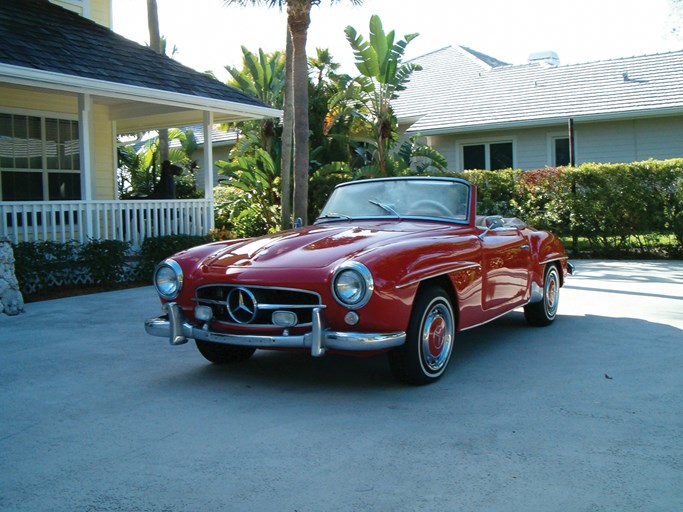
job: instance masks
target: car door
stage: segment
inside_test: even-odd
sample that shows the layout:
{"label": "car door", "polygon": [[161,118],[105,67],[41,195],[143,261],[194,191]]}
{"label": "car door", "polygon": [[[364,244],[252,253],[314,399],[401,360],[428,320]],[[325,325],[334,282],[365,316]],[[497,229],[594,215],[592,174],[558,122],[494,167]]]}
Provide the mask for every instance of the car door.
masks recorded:
{"label": "car door", "polygon": [[482,241],[482,266],[483,270],[482,283],[482,307],[487,317],[491,318],[520,305],[526,301],[529,282],[530,248],[526,230],[518,227],[504,225],[484,231],[480,237]]}

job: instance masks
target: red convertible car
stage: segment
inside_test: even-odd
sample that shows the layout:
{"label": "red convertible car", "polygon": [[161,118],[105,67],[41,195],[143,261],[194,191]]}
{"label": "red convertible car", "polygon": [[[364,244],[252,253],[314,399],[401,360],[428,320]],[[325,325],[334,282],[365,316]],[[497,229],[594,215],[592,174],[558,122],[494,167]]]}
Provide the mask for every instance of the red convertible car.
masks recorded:
{"label": "red convertible car", "polygon": [[476,215],[476,186],[456,178],[410,177],[353,181],[336,186],[319,218],[312,225],[258,238],[212,243],[178,253],[157,265],[153,281],[162,302],[164,315],[145,322],[148,334],[167,337],[174,346],[194,339],[201,354],[212,363],[222,364],[247,360],[257,349],[306,350],[316,357],[328,353],[375,354],[386,351],[394,377],[403,382],[421,385],[435,381],[445,372],[459,331],[476,327],[522,306],[528,323],[539,326],[550,324],[556,316],[560,289],[572,269],[560,239],[547,232],[534,230],[518,219]]}

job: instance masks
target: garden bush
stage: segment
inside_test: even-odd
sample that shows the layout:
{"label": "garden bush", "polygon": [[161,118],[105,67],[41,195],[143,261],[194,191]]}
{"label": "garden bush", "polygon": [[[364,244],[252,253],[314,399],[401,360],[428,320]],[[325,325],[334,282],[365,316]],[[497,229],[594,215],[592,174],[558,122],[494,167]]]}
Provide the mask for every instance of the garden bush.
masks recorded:
{"label": "garden bush", "polygon": [[126,261],[126,256],[130,247],[130,243],[114,240],[91,240],[79,247],[77,252],[78,254],[77,262],[87,271],[90,278],[94,284],[101,284],[118,283],[128,280],[125,273]]}
{"label": "garden bush", "polygon": [[[220,185],[214,188],[214,201],[215,225],[218,230],[233,232],[235,238],[255,237],[268,233],[270,229],[268,224],[264,219],[263,213],[257,209],[252,207],[250,198],[248,194],[236,188],[224,185]],[[279,219],[279,209],[273,205],[269,210],[269,217]]]}
{"label": "garden bush", "polygon": [[23,242],[12,246],[15,257],[15,272],[21,290],[28,302],[34,297],[61,293],[68,294],[69,290],[88,290],[113,289],[127,284],[150,283],[153,271],[157,263],[177,252],[221,238],[226,233],[217,233],[213,235],[200,236],[176,235],[145,239],[138,254],[130,254],[130,243],[113,240],[91,240],[83,244],[72,242],[61,243],[53,242]]}
{"label": "garden bush", "polygon": [[680,257],[683,252],[683,158],[660,161],[650,160],[628,164],[601,164],[589,163],[576,167],[542,169],[531,171],[512,170],[496,171],[467,171],[456,174],[478,185],[478,210],[480,214],[498,214],[519,217],[539,229],[550,229],[559,235],[575,241],[581,239],[585,255],[593,257]]}
{"label": "garden bush", "polygon": [[28,299],[48,289],[64,289],[95,285],[103,285],[107,287],[132,279],[132,272],[127,272],[126,257],[130,245],[126,242],[104,240],[91,240],[83,244],[78,244],[74,242],[60,243],[48,241],[44,242],[23,242],[12,246],[15,257],[15,272],[21,290]]}

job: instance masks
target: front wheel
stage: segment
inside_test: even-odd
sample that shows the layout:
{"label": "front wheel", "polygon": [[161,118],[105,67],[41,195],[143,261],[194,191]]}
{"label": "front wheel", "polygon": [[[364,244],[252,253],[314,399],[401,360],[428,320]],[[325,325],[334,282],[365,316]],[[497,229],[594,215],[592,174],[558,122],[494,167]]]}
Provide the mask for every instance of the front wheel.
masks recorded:
{"label": "front wheel", "polygon": [[526,305],[524,308],[525,317],[528,323],[535,326],[546,326],[553,322],[556,315],[559,303],[560,280],[557,266],[551,264],[547,268],[545,272],[543,288],[543,299],[539,302]]}
{"label": "front wheel", "polygon": [[203,357],[212,363],[221,365],[226,364],[242,362],[247,360],[254,354],[255,349],[250,347],[234,346],[210,342],[199,340],[195,340],[196,346]]}
{"label": "front wheel", "polygon": [[392,372],[397,380],[411,384],[420,385],[432,383],[439,379],[446,369],[452,353],[454,340],[455,326],[455,318],[449,296],[441,287],[432,285],[420,291],[414,304],[407,333],[406,343],[402,346],[396,348],[389,353],[389,361]]}

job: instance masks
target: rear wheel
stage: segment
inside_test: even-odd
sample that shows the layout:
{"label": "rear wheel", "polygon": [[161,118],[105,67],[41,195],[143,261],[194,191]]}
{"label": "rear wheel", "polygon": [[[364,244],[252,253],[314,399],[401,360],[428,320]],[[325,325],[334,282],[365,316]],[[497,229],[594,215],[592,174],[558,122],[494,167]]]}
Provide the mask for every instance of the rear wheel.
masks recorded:
{"label": "rear wheel", "polygon": [[248,360],[254,353],[256,349],[249,347],[235,346],[216,343],[199,340],[195,340],[197,348],[204,358],[215,364],[226,364],[242,362]]}
{"label": "rear wheel", "polygon": [[389,361],[392,372],[397,380],[411,384],[418,385],[428,384],[439,379],[446,369],[452,353],[455,329],[455,318],[448,294],[439,286],[431,285],[419,292],[412,311],[408,329],[406,343],[402,346],[398,347],[389,353]]}
{"label": "rear wheel", "polygon": [[556,315],[559,303],[560,280],[557,266],[551,264],[546,268],[543,287],[543,299],[539,302],[527,305],[524,308],[525,317],[528,323],[535,326],[546,326],[553,322]]}

